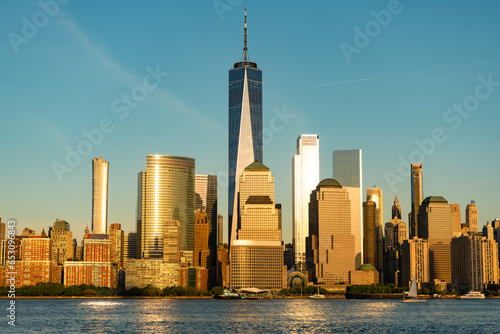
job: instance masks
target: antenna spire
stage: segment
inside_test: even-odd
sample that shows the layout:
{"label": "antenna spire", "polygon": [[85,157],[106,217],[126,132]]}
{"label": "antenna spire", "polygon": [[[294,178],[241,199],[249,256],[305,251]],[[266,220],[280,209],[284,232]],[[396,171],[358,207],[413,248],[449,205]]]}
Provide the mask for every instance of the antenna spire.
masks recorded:
{"label": "antenna spire", "polygon": [[246,12],[246,5],[245,7],[245,13],[244,30],[244,62],[247,62],[247,29]]}

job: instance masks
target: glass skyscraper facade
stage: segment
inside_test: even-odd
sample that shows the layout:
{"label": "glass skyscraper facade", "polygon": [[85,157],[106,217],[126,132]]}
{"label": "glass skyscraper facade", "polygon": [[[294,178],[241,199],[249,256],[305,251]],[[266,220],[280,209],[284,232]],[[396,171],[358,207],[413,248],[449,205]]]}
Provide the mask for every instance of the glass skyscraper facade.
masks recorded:
{"label": "glass skyscraper facade", "polygon": [[176,220],[180,222],[180,250],[194,250],[194,226],[195,174],[195,160],[191,158],[159,155],[147,155],[147,162],[146,171],[139,172],[138,179],[137,224],[139,258],[162,258],[164,251],[165,225],[168,220]]}
{"label": "glass skyscraper facade", "polygon": [[245,36],[244,61],[235,63],[233,68],[229,70],[229,107],[228,170],[229,177],[228,192],[228,214],[229,218],[228,235],[228,243],[235,239],[236,230],[238,229],[238,202],[237,198],[239,190],[239,178],[245,168],[255,161],[263,162],[263,148],[262,143],[263,139],[262,110],[262,71],[257,68],[257,64],[253,62],[247,61],[246,34],[246,13],[245,16]]}
{"label": "glass skyscraper facade", "polygon": [[297,138],[297,153],[292,159],[292,173],[293,221],[293,234],[294,262],[297,270],[301,271],[305,270],[306,252],[306,239],[309,235],[309,209],[308,211],[310,196],[311,192],[316,189],[319,182],[319,136],[315,134],[303,134]]}
{"label": "glass skyscraper facade", "polygon": [[109,162],[106,161],[102,158],[93,158],[92,163],[92,232],[99,234],[103,234],[107,233],[107,222],[108,200],[108,189],[109,167]]}
{"label": "glass skyscraper facade", "polygon": [[348,191],[351,202],[351,231],[355,238],[356,264],[356,269],[362,264],[363,256],[363,233],[362,210],[363,201],[362,198],[362,190],[363,186],[362,177],[362,150],[358,149],[351,150],[337,150],[333,151],[333,177],[341,184],[344,189]]}

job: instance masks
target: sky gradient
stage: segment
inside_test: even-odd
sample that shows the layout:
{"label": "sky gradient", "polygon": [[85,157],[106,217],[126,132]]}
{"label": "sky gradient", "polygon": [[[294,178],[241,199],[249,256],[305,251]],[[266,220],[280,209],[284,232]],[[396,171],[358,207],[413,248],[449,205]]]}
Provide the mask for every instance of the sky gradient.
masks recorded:
{"label": "sky gradient", "polygon": [[[146,154],[176,155],[196,158],[196,173],[219,175],[219,213],[224,214],[224,237],[227,241],[227,176],[228,70],[242,58],[244,3],[217,1],[189,2],[139,1],[70,1],[64,4],[50,0],[42,0],[45,10],[37,1],[4,1],[0,13],[0,69],[1,113],[0,216],[3,222],[16,217],[19,235],[25,226],[39,233],[59,218],[68,221],[79,243],[86,223],[91,223],[91,158],[101,157],[110,162],[108,224],[121,223],[125,232],[135,231],[137,173],[146,167]],[[466,205],[474,199],[478,208],[480,229],[485,222],[500,216],[498,166],[500,162],[500,20],[500,2],[478,1],[399,1],[330,2],[285,4],[280,2],[254,1],[247,3],[249,56],[263,71],[264,162],[276,178],[276,201],[283,204],[283,241],[292,242],[291,167],[299,134],[320,134],[320,179],[332,177],[332,150],[363,149],[363,188],[378,186],[384,191],[384,221],[389,221],[396,185],[405,223],[410,209],[410,162],[423,163],[424,196],[442,195],[451,203],[459,203],[464,223]],[[85,153],[67,163],[67,147]],[[87,140],[85,132],[95,141],[90,147],[80,143]]]}

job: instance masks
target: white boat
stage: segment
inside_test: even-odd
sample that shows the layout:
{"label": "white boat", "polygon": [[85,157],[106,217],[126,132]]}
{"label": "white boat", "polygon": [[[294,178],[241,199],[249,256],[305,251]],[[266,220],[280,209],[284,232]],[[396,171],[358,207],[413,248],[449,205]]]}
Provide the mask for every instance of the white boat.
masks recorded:
{"label": "white boat", "polygon": [[428,300],[424,299],[418,299],[417,296],[417,284],[416,279],[417,275],[415,274],[413,278],[412,282],[410,286],[410,290],[408,294],[408,297],[403,299],[403,302],[413,302],[411,303],[420,302],[425,302]]}
{"label": "white boat", "polygon": [[485,297],[483,293],[476,291],[472,290],[467,293],[467,294],[460,296],[461,299],[485,299]]}
{"label": "white boat", "polygon": [[319,286],[317,292],[317,293],[308,297],[311,299],[324,299],[325,297],[324,295],[320,294],[319,293]]}

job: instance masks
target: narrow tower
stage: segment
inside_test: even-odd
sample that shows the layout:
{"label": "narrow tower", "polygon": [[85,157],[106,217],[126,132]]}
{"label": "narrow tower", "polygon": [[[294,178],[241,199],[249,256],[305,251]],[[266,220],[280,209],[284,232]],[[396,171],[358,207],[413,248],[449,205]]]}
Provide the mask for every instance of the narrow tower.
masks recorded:
{"label": "narrow tower", "polygon": [[245,8],[243,61],[235,63],[233,68],[229,70],[229,113],[228,164],[229,170],[228,205],[228,242],[230,246],[232,242],[236,237],[236,232],[239,227],[238,198],[239,190],[239,178],[246,167],[255,161],[263,162],[262,133],[262,71],[257,68],[257,64],[249,61],[247,43],[246,8]]}
{"label": "narrow tower", "polygon": [[109,162],[106,161],[102,158],[94,158],[92,161],[92,231],[97,234],[103,234],[107,233],[107,222],[108,200],[108,189],[109,167]]}

